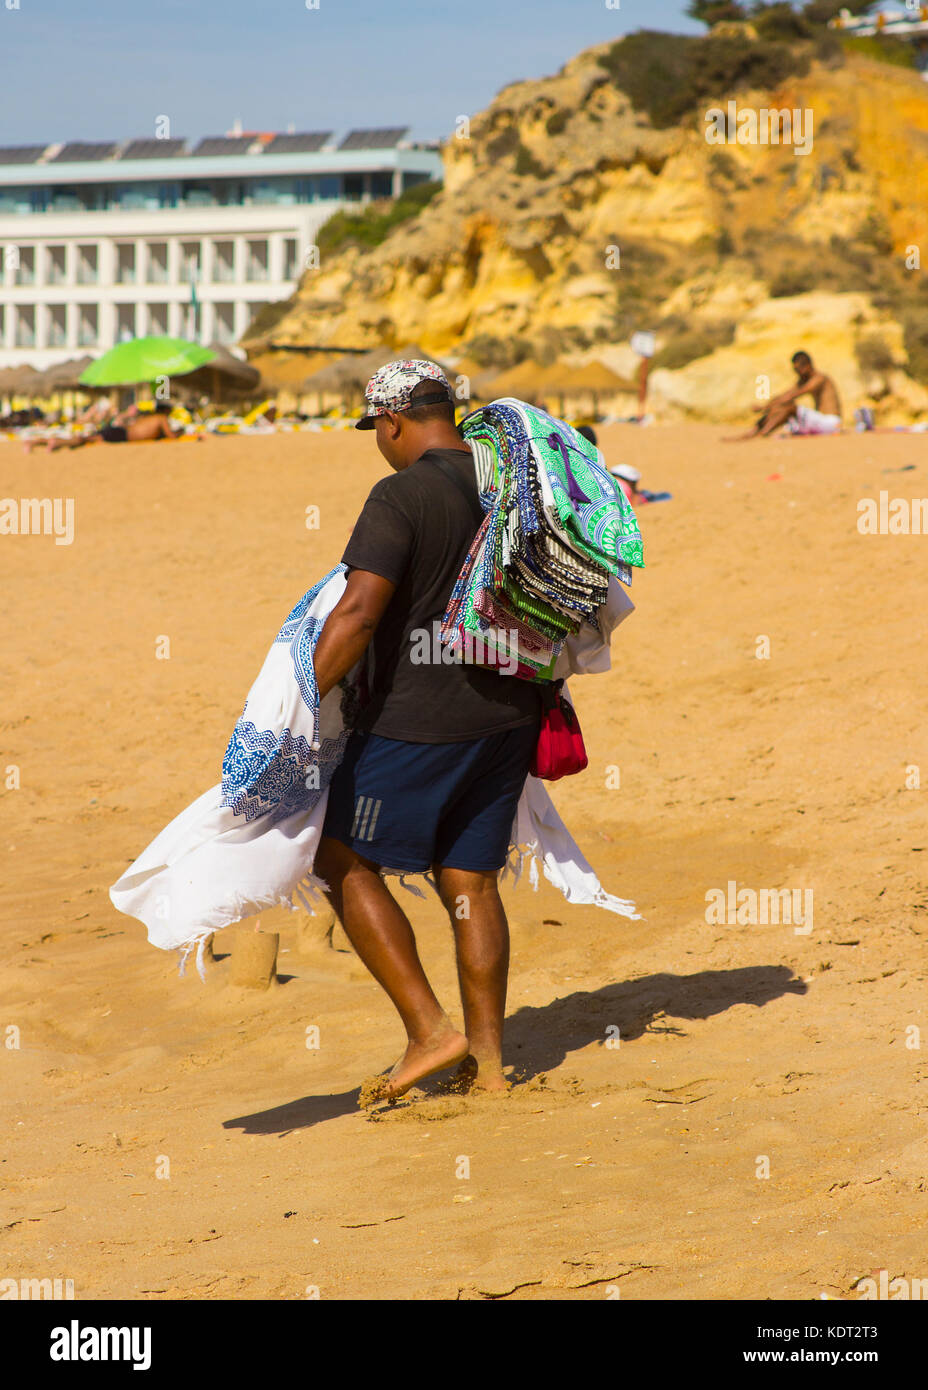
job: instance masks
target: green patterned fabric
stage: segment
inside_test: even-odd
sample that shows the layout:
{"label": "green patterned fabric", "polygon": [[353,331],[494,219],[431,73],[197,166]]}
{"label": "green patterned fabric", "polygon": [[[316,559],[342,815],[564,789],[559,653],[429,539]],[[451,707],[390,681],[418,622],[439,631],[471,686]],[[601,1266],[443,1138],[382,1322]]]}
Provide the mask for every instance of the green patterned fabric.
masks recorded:
{"label": "green patterned fabric", "polygon": [[624,494],[598,460],[596,447],[565,422],[555,421],[559,433],[569,439],[570,469],[576,484],[591,501],[590,508],[580,508],[569,496],[569,483],[562,450],[550,444],[552,417],[532,406],[524,406],[524,412],[532,426],[530,434],[535,452],[551,483],[555,506],[561,524],[575,546],[614,574],[619,574],[619,564],[644,567],[643,548],[636,513]]}
{"label": "green patterned fabric", "polygon": [[601,460],[598,450],[568,424],[522,402],[505,398],[472,414],[460,426],[474,453],[478,492],[487,515],[454,586],[442,624],[442,639],[455,650],[466,650],[469,638],[480,638],[489,656],[482,664],[492,665],[516,655],[518,677],[538,681],[550,680],[565,641],[585,624],[597,627],[597,615],[608,599],[610,576],[631,583],[631,567],[645,564],[636,513]]}

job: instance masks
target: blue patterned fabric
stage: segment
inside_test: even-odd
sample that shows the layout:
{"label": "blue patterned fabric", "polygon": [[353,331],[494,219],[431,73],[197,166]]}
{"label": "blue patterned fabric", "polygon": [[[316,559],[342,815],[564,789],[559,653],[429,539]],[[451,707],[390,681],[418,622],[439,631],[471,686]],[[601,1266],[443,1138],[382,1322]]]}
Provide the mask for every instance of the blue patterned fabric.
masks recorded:
{"label": "blue patterned fabric", "polygon": [[330,777],[347,739],[324,741],[322,747],[314,752],[305,738],[285,728],[279,735],[257,729],[252,722],[243,718],[237,722],[222,763],[223,803],[248,823],[263,815],[272,815],[274,819],[282,819],[301,809],[311,809],[323,790],[322,763],[331,763]]}
{"label": "blue patterned fabric", "polygon": [[[279,730],[258,727],[250,716],[251,695],[230,739],[222,763],[222,804],[249,823],[264,815],[278,821],[300,810],[310,810],[327,787],[343,752],[350,730],[346,727],[337,738],[316,738],[319,721],[319,698],[312,659],[324,622],[310,615],[310,609],[326,583],[348,568],[341,562],[300,598],[283,624],[273,644],[289,644],[293,678],[300,698],[286,726]],[[296,721],[314,733],[315,749],[310,739],[289,727]]]}

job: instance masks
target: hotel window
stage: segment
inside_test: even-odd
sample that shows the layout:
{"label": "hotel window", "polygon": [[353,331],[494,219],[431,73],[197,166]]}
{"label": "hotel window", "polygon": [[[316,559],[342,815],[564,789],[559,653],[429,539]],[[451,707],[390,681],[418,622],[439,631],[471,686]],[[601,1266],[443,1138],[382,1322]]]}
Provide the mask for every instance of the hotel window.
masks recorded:
{"label": "hotel window", "polygon": [[31,348],[35,346],[35,306],[19,306],[14,310],[15,316],[14,342],[17,348]]}
{"label": "hotel window", "polygon": [[284,242],[284,266],[283,279],[288,280],[297,279],[299,272],[298,266],[299,244],[296,238],[287,238]]}
{"label": "hotel window", "polygon": [[341,180],[340,176],[332,175],[320,176],[319,183],[319,195],[320,199],[325,200],[338,199],[341,195]]}
{"label": "hotel window", "polygon": [[168,282],[168,248],[166,243],[162,242],[147,243],[148,261],[148,269],[147,278],[148,282],[162,284]]}
{"label": "hotel window", "polygon": [[358,200],[362,197],[363,189],[363,176],[359,174],[348,174],[344,176],[344,195],[345,199],[354,201]]}
{"label": "hotel window", "polygon": [[375,172],[370,175],[370,194],[373,199],[385,199],[392,197],[392,174],[387,172]]}
{"label": "hotel window", "polygon": [[116,185],[111,198],[111,206],[125,210],[135,210],[142,209],[152,206],[157,206],[157,201],[149,203],[148,195],[145,184]]}
{"label": "hotel window", "polygon": [[13,283],[17,285],[34,285],[36,277],[36,256],[34,247],[19,247],[19,265],[14,269],[13,278]]}
{"label": "hotel window", "polygon": [[149,321],[149,333],[154,336],[166,336],[168,331],[168,306],[165,302],[148,305]]}
{"label": "hotel window", "polygon": [[45,283],[51,285],[60,285],[66,283],[67,277],[66,248],[62,245],[46,247]]}
{"label": "hotel window", "polygon": [[78,328],[78,346],[83,347],[96,346],[98,341],[98,307],[94,305],[81,305],[79,309]]}
{"label": "hotel window", "polygon": [[268,260],[268,244],[266,240],[259,241],[248,241],[247,246],[246,271],[245,280],[251,282],[267,280],[269,275]]}
{"label": "hotel window", "polygon": [[124,206],[149,209],[153,210],[161,208],[160,189],[159,185],[153,182],[144,182],[132,186],[127,190],[129,201],[124,202]]}
{"label": "hotel window", "polygon": [[232,283],[235,279],[235,253],[234,243],[230,241],[218,241],[213,243],[213,279],[215,283]]}
{"label": "hotel window", "polygon": [[77,284],[94,284],[98,282],[99,274],[98,248],[94,245],[78,245],[77,250]]}
{"label": "hotel window", "polygon": [[280,178],[273,181],[273,201],[279,204],[292,204],[297,201],[294,180],[290,178]]}
{"label": "hotel window", "polygon": [[[43,202],[48,211],[55,212],[62,212],[81,211],[85,210],[86,204],[78,188],[65,186],[56,186],[47,191],[43,190]],[[36,207],[36,211],[42,210]]]}
{"label": "hotel window", "polygon": [[116,342],[129,341],[136,336],[135,318],[136,316],[134,304],[117,305],[116,336]]}
{"label": "hotel window", "polygon": [[228,303],[220,303],[215,306],[215,336],[218,343],[223,346],[228,346],[234,343],[236,338],[234,326],[234,304]]}
{"label": "hotel window", "polygon": [[134,244],[124,244],[116,246],[116,284],[130,284],[136,281],[136,249]]}
{"label": "hotel window", "polygon": [[194,242],[185,242],[181,244],[181,255],[180,278],[182,283],[190,284],[193,278],[199,283],[201,275],[201,249],[199,241]]}
{"label": "hotel window", "polygon": [[244,187],[242,181],[222,180],[213,184],[213,193],[216,203],[221,206],[241,206],[244,201],[243,193]]}
{"label": "hotel window", "polygon": [[65,347],[67,340],[66,305],[47,305],[47,347]]}
{"label": "hotel window", "polygon": [[213,206],[217,203],[212,186],[205,184],[188,183],[183,186],[183,201],[188,206]]}

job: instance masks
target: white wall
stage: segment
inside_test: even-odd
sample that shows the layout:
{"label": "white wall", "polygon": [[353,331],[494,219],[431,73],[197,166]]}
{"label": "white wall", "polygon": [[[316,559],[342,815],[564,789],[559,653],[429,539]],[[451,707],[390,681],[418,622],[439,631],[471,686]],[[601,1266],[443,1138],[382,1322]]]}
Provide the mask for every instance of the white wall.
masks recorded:
{"label": "white wall", "polygon": [[[283,207],[247,206],[100,212],[22,214],[0,217],[0,304],[5,306],[0,366],[27,364],[40,368],[84,353],[99,355],[117,342],[117,325],[133,308],[137,334],[145,334],[150,329],[149,305],[166,305],[168,334],[191,336],[190,287],[181,246],[192,243],[199,247],[199,341],[209,342],[217,335],[217,305],[227,305],[223,321],[231,314],[236,340],[244,332],[254,307],[289,298],[295,290],[307,248],[313,245],[320,226],[341,206],[356,206],[335,201]],[[235,254],[235,279],[213,280],[214,241],[233,241]],[[268,279],[247,280],[248,241],[267,242]],[[13,248],[33,250],[36,276],[32,284],[17,284],[10,253]],[[149,243],[167,243],[168,282],[148,279]],[[97,248],[98,282],[78,283],[79,245]],[[96,307],[99,334],[97,344],[80,344],[78,333],[82,305]],[[31,311],[35,324],[35,347],[16,347],[16,326],[20,310]],[[118,247],[131,244],[135,250],[135,281],[117,283]],[[48,283],[49,247],[65,246],[65,283]],[[52,308],[64,306],[68,341],[56,347],[51,340]],[[287,240],[297,240],[296,278],[285,278]]]}

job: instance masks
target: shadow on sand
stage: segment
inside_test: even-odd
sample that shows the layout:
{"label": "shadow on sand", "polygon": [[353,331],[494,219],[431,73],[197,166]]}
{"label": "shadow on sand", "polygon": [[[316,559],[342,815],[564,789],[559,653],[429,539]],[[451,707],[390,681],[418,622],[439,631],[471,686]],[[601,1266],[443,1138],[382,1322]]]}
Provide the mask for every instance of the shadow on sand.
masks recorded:
{"label": "shadow on sand", "polygon": [[[605,1042],[609,1025],[618,1027],[622,1042],[633,1041],[648,1031],[682,1031],[666,1020],[707,1019],[741,1003],[761,1006],[787,994],[806,994],[807,986],[787,967],[771,965],[695,973],[686,977],[663,973],[605,986],[595,991],[577,991],[544,1005],[519,1008],[506,1022],[504,1065],[514,1064],[518,1076],[517,1085],[524,1085],[537,1075],[553,1071],[572,1053],[594,1042]],[[322,1096],[308,1096],[264,1111],[227,1120],[222,1127],[252,1134],[283,1134],[357,1111],[359,1086],[350,1091]],[[430,1078],[421,1089],[431,1090],[436,1079]]]}

